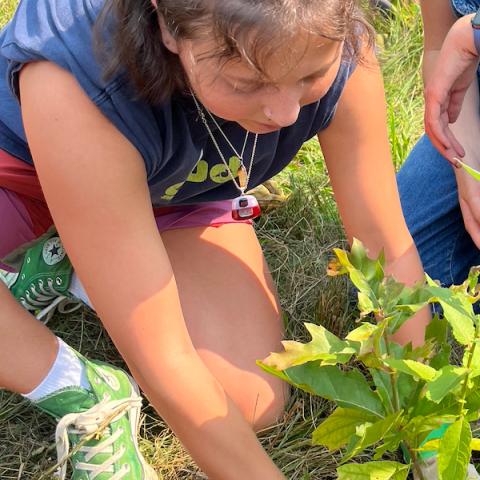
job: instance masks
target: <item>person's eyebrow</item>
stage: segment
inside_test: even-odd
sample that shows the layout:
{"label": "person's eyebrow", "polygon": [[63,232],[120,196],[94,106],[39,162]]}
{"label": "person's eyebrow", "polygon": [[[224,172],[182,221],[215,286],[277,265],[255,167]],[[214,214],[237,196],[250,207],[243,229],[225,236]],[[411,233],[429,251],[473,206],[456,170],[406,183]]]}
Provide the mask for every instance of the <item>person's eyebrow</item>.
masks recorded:
{"label": "person's eyebrow", "polygon": [[[249,86],[250,85],[260,85],[269,83],[268,78],[263,78],[258,76],[251,78],[243,78],[240,76],[234,76],[226,75],[226,77],[230,82],[238,83]],[[338,57],[335,57],[331,62],[323,66],[318,70],[300,79],[300,81],[308,80],[314,78],[319,78],[324,76],[328,72],[331,67],[336,61]]]}

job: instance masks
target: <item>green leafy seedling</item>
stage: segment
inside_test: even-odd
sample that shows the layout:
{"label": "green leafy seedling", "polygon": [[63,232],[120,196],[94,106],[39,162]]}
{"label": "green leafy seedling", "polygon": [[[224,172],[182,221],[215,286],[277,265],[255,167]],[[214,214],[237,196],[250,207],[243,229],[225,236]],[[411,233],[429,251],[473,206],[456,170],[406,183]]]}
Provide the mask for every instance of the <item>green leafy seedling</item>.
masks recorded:
{"label": "green leafy seedling", "polygon": [[[335,249],[336,260],[329,265],[327,274],[334,276],[347,274],[358,291],[359,320],[356,327],[342,340],[320,325],[305,324],[312,338],[311,342],[283,341],[284,351],[272,354],[258,364],[266,371],[309,393],[334,402],[337,408],[313,431],[312,442],[333,451],[342,450],[343,458],[337,472],[339,480],[405,480],[412,469],[419,480],[424,480],[419,452],[433,450],[438,452],[438,480],[465,479],[472,450],[480,450],[480,440],[473,439],[470,422],[478,420],[480,405],[480,319],[474,312],[473,305],[479,298],[479,268],[472,269],[467,280],[461,285],[443,288],[427,276],[424,282],[409,288],[384,274],[384,254],[371,260],[361,242],[355,240],[350,252]],[[442,307],[442,316],[435,315],[427,329],[425,346],[414,349],[410,345],[402,346],[392,341],[392,335],[410,318],[427,305],[436,303]],[[461,365],[450,364],[451,336],[464,351]],[[382,459],[385,454],[397,451],[400,446],[410,459],[406,464]],[[424,443],[428,434],[442,425],[448,425],[443,438]],[[350,462],[368,448],[374,450],[373,461],[362,463]]]}

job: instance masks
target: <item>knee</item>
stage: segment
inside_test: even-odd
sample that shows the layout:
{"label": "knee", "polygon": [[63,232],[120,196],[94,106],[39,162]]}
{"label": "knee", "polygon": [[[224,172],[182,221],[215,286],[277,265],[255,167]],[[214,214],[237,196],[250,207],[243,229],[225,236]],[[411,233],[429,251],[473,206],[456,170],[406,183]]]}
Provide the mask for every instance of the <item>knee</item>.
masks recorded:
{"label": "knee", "polygon": [[236,401],[237,405],[246,419],[252,426],[253,430],[257,432],[271,426],[276,424],[283,416],[285,412],[285,408],[290,396],[290,388],[288,384],[279,379],[273,377],[271,379],[255,382],[255,385],[250,385]]}

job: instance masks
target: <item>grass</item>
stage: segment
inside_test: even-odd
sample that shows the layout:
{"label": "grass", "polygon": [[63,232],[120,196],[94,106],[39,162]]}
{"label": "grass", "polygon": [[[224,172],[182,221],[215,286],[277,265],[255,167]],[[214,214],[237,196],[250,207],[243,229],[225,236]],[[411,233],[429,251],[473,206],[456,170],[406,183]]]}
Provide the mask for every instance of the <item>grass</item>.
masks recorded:
{"label": "grass", "polygon": [[[304,321],[320,322],[337,334],[344,334],[351,325],[353,315],[349,300],[348,286],[343,279],[327,279],[325,273],[327,262],[333,247],[345,244],[327,174],[316,142],[308,142],[295,160],[277,179],[283,189],[292,192],[287,205],[263,217],[258,224],[258,235],[279,290],[288,338],[305,339]],[[390,19],[375,18],[379,42],[379,55],[383,68],[388,105],[389,132],[394,164],[399,167],[422,131],[422,93],[419,64],[421,53],[421,24],[419,7],[415,2],[396,0],[396,14]],[[331,407],[326,403],[295,391],[282,422],[261,435],[262,445],[291,480],[333,479],[339,458],[323,449],[310,446],[310,434]],[[53,444],[54,422],[17,396],[0,390],[0,478],[4,480],[31,479],[38,480],[56,458]],[[141,448],[163,480],[204,479],[178,441],[150,406],[144,409],[141,436]],[[122,361],[96,318],[91,312],[85,310],[78,314],[54,317],[50,325],[57,335],[84,354],[119,365]],[[6,22],[16,5],[17,0],[2,0],[0,4],[0,26]]]}

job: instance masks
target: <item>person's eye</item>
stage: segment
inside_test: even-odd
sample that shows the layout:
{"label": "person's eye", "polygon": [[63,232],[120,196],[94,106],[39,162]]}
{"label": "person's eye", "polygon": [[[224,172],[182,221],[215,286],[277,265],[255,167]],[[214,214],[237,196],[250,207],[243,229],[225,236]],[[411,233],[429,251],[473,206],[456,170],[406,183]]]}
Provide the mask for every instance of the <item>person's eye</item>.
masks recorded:
{"label": "person's eye", "polygon": [[322,79],[324,77],[320,75],[315,75],[317,76],[312,76],[302,79],[302,83],[305,84],[312,84]]}
{"label": "person's eye", "polygon": [[234,84],[230,83],[229,85],[234,92],[241,94],[250,94],[255,93],[262,89],[265,85],[257,83],[256,84],[244,85]]}

